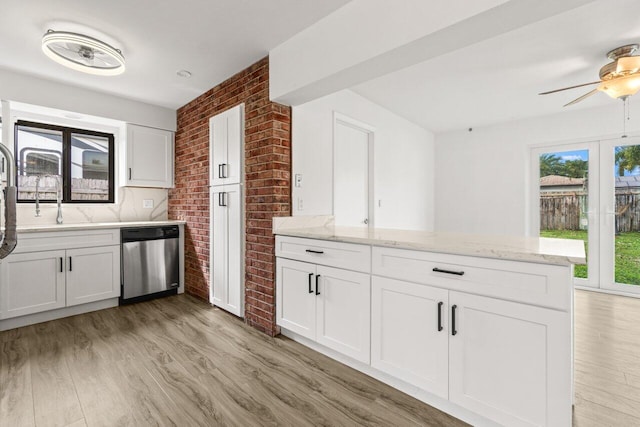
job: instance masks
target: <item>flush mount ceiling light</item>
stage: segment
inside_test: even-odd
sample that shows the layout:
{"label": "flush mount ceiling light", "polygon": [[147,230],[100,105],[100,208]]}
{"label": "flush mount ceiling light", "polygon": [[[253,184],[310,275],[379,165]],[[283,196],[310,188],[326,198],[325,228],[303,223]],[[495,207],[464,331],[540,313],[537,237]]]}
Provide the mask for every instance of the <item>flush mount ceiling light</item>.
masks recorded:
{"label": "flush mount ceiling light", "polygon": [[97,75],[109,76],[121,74],[125,71],[125,61],[121,51],[100,40],[84,35],[76,33],[48,30],[42,39],[42,50],[51,59],[65,66],[81,72]]}

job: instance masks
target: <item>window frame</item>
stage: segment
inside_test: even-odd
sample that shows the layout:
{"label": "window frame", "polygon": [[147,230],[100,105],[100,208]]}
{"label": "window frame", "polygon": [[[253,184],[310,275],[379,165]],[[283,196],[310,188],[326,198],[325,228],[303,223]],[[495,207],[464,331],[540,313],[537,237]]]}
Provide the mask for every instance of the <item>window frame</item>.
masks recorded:
{"label": "window frame", "polygon": [[[19,126],[23,126],[40,129],[57,131],[62,133],[62,203],[75,204],[115,204],[115,136],[111,133],[97,131],[30,121],[26,120],[17,120],[14,125],[14,149],[16,162],[19,162],[18,144]],[[71,175],[71,163],[72,147],[71,134],[78,134],[103,138],[106,138],[108,142],[108,171],[109,177],[108,196],[108,200],[72,200]],[[16,203],[35,203],[35,200],[18,199]],[[16,169],[15,176],[17,183],[20,169],[16,163]],[[56,202],[56,199],[41,199],[40,202]]]}

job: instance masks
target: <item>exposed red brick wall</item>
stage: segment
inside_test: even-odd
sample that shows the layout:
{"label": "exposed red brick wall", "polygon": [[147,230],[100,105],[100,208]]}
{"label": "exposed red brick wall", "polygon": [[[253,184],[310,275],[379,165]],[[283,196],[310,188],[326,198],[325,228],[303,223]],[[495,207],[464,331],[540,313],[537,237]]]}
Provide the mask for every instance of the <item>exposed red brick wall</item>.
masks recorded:
{"label": "exposed red brick wall", "polygon": [[169,218],[186,220],[185,253],[185,292],[205,300],[209,298],[209,196],[208,184],[209,162],[209,118],[241,103],[245,102],[245,185],[246,191],[245,322],[270,335],[278,333],[275,323],[275,267],[274,238],[272,234],[272,216],[290,216],[291,209],[290,186],[291,156],[291,108],[269,101],[269,75],[268,56],[180,108],[177,115],[178,125],[175,140],[175,188],[169,192]]}

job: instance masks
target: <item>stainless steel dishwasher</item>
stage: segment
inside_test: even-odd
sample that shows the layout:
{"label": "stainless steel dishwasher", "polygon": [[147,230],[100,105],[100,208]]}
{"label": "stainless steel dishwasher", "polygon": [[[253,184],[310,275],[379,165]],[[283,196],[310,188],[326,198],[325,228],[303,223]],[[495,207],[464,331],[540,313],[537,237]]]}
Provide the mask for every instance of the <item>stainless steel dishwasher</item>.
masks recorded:
{"label": "stainless steel dishwasher", "polygon": [[148,227],[126,228],[121,229],[122,259],[122,274],[121,281],[122,285],[120,301],[121,304],[131,303],[168,295],[176,294],[179,283],[179,226],[162,226],[160,227]]}

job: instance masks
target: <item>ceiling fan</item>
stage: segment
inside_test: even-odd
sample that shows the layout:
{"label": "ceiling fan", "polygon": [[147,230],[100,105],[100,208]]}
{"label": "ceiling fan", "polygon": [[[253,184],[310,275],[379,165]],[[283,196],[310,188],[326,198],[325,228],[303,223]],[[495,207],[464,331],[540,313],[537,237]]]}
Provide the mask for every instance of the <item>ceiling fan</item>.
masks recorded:
{"label": "ceiling fan", "polygon": [[576,88],[598,84],[598,87],[566,104],[564,106],[573,105],[593,95],[599,91],[603,92],[611,97],[624,100],[638,92],[640,89],[640,56],[634,56],[639,47],[639,44],[630,44],[613,49],[607,53],[607,57],[612,61],[601,68],[599,74],[600,80],[596,81],[563,88],[541,93],[538,95],[545,95]]}

